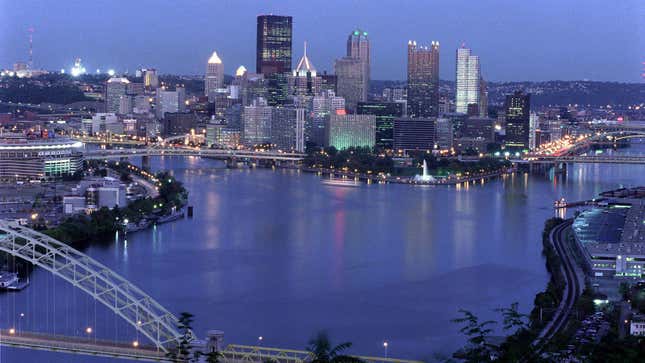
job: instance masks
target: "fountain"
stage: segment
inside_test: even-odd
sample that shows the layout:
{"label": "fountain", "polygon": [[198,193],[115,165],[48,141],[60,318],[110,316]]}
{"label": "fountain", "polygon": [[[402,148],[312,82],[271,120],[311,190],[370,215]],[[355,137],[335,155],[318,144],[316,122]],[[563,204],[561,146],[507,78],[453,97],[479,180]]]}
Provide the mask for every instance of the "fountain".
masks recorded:
{"label": "fountain", "polygon": [[435,182],[436,180],[433,176],[428,173],[428,169],[426,160],[424,159],[423,163],[422,174],[423,175],[415,175],[414,180],[416,182],[428,183]]}

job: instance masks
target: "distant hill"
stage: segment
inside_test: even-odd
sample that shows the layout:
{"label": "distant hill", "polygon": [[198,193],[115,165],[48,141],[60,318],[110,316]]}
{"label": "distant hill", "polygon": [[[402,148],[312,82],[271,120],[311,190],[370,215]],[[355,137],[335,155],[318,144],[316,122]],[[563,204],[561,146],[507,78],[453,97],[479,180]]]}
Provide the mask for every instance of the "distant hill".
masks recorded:
{"label": "distant hill", "polygon": [[[533,82],[488,82],[489,101],[490,105],[503,104],[505,96],[517,90],[523,90],[532,94],[532,105],[539,106],[576,104],[596,106],[605,105],[631,105],[645,102],[645,83],[629,83],[586,81],[555,81]],[[404,87],[406,82],[396,81],[373,80],[370,84],[371,93],[381,93],[385,87]],[[440,93],[454,99],[455,81],[440,81]]]}

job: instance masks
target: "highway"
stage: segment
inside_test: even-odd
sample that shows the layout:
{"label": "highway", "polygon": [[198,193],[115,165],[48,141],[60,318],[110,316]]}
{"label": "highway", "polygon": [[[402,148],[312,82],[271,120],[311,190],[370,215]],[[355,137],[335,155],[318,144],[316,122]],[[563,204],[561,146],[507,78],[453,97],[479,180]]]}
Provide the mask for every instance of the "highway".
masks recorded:
{"label": "highway", "polygon": [[553,318],[541,332],[532,344],[538,352],[559,332],[564,328],[579,296],[581,295],[584,282],[584,275],[581,274],[571,253],[566,241],[567,233],[572,221],[567,221],[555,227],[550,233],[550,242],[552,243],[561,259],[562,263],[560,268],[565,279],[565,286],[562,299]]}

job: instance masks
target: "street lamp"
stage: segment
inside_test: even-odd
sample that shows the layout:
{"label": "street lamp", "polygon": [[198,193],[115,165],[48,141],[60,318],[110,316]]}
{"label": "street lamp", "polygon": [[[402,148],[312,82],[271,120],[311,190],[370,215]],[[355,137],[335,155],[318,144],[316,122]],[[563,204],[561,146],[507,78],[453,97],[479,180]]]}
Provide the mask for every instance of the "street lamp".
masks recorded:
{"label": "street lamp", "polygon": [[139,346],[139,342],[135,340],[132,344],[134,348],[137,348]]}
{"label": "street lamp", "polygon": [[85,330],[85,331],[88,335],[92,334],[93,330],[91,327],[87,327]]}
{"label": "street lamp", "polygon": [[258,339],[258,345],[262,345],[261,344],[264,338],[262,337],[264,336],[259,336]]}
{"label": "street lamp", "polygon": [[389,345],[387,341],[385,341],[383,342],[384,352],[384,358],[387,359],[387,353],[388,345]]}

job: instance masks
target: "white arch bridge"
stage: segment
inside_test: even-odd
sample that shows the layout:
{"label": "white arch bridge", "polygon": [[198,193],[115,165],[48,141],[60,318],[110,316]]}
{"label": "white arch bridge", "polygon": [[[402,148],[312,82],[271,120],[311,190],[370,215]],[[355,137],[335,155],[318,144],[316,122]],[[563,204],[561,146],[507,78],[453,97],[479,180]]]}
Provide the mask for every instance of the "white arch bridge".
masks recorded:
{"label": "white arch bridge", "polygon": [[[36,350],[41,350],[142,361],[172,362],[165,354],[172,350],[184,336],[177,328],[178,319],[157,302],[138,288],[99,262],[67,245],[46,235],[10,221],[0,220],[0,251],[4,252],[29,262],[61,278],[89,295],[134,327],[151,342],[152,346],[134,346],[130,343],[97,340],[48,334],[7,330],[0,330],[0,345]],[[220,346],[222,332],[209,332],[209,340],[205,342],[197,340],[191,331],[187,338],[192,341],[193,349],[204,351],[215,349],[222,353],[221,362],[226,363],[258,363],[272,360],[278,363],[308,363],[313,358],[307,351],[231,344],[224,347]],[[417,361],[378,357],[356,356],[367,363],[422,363]]]}
{"label": "white arch bridge", "polygon": [[[122,277],[90,257],[53,238],[15,223],[0,219],[0,250],[31,263],[59,277],[88,294],[127,322],[152,342],[156,351],[162,356],[176,345],[183,336],[177,328],[178,319],[152,298]],[[1,343],[6,344],[6,335]]]}

